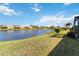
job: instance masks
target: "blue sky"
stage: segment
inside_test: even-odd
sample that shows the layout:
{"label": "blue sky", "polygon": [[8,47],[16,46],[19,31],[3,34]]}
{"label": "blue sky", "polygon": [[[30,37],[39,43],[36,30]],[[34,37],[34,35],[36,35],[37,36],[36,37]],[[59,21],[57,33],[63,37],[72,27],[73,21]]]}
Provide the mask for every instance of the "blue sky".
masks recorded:
{"label": "blue sky", "polygon": [[0,6],[0,25],[37,25],[52,26],[58,26],[56,25],[62,26],[66,23],[69,22],[73,23],[74,17],[74,16],[79,15],[79,4],[78,3],[74,4],[70,3],[37,3],[39,4],[35,3],[8,3],[10,4],[6,3],[1,3]]}

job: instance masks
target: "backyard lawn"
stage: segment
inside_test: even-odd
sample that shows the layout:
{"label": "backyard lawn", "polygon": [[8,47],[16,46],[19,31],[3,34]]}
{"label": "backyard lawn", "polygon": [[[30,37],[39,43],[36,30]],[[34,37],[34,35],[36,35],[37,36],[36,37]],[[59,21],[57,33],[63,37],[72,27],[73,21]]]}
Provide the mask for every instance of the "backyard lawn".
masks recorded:
{"label": "backyard lawn", "polygon": [[[79,40],[77,40],[73,38],[71,38],[65,35],[66,36],[63,36],[61,40],[57,46],[53,49],[52,50],[49,54],[49,56],[79,56]],[[56,35],[58,36],[54,36],[57,37],[61,37],[61,35]]]}

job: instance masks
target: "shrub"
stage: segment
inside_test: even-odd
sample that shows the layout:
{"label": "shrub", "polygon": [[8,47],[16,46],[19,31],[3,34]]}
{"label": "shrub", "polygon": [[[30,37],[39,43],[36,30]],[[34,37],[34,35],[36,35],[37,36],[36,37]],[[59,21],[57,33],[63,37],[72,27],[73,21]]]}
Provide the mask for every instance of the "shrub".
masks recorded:
{"label": "shrub", "polygon": [[60,31],[59,27],[58,29],[57,27],[55,30],[56,33],[59,33]]}
{"label": "shrub", "polygon": [[67,28],[62,28],[63,30],[67,30]]}

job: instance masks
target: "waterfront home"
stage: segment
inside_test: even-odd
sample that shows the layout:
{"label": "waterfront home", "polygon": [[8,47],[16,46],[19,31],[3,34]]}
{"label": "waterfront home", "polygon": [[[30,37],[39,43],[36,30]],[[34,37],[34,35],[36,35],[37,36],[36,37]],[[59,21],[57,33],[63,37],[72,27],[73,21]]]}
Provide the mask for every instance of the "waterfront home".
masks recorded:
{"label": "waterfront home", "polygon": [[6,29],[9,28],[5,25],[0,25],[0,29]]}
{"label": "waterfront home", "polygon": [[30,26],[22,25],[19,27],[22,29],[26,29],[24,30],[29,29],[30,29]]}
{"label": "waterfront home", "polygon": [[38,29],[42,27],[40,26],[32,26],[28,25],[30,26],[24,25],[0,25],[0,29],[13,30],[15,30],[22,29],[20,30],[24,29],[22,30],[31,29]]}
{"label": "waterfront home", "polygon": [[21,29],[20,26],[16,25],[10,25],[6,27],[9,27],[7,28],[11,30],[16,29]]}
{"label": "waterfront home", "polygon": [[17,25],[12,25],[13,27],[13,29],[21,29],[21,27]]}
{"label": "waterfront home", "polygon": [[10,25],[6,27],[8,27],[8,29],[14,29],[14,26]]}

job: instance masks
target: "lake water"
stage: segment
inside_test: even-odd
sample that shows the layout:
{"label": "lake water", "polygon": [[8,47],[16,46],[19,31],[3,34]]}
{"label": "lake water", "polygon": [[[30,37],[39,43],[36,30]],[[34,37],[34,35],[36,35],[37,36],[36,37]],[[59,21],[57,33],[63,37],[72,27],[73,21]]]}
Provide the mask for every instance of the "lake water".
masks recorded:
{"label": "lake water", "polygon": [[44,34],[48,32],[51,32],[53,30],[23,30],[19,31],[20,30],[16,31],[0,31],[0,41],[15,40],[19,40],[25,38],[27,38],[35,36]]}

